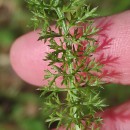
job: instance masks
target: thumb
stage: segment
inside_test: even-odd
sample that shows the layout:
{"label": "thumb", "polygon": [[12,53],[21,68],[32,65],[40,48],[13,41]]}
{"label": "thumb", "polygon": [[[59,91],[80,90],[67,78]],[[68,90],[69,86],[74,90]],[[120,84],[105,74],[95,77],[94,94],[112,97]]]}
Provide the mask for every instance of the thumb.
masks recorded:
{"label": "thumb", "polygon": [[103,119],[103,124],[101,128],[101,130],[129,130],[130,128],[130,101],[128,102],[127,102],[119,106],[114,108],[108,109],[101,114],[101,115]]}
{"label": "thumb", "polygon": [[[100,126],[100,130],[129,130],[130,128],[130,101],[128,102],[127,102],[119,106],[112,108],[110,108],[101,113],[100,114],[101,117],[103,118],[103,122],[101,128]],[[66,130],[65,127],[60,127],[59,130]],[[56,130],[55,128],[54,130]]]}

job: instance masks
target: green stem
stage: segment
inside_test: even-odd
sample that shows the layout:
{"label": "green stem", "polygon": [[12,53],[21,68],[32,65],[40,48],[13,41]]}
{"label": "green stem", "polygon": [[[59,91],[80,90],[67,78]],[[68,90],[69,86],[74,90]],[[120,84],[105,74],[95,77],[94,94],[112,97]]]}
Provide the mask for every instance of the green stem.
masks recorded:
{"label": "green stem", "polygon": [[56,11],[58,16],[61,21],[62,19],[62,23],[61,27],[63,28],[64,34],[65,35],[69,34],[68,33],[68,31],[66,23],[64,17],[65,19],[65,17],[61,10],[59,9],[61,8],[56,8]]}
{"label": "green stem", "polygon": [[[71,79],[70,77],[70,88],[75,88],[75,86],[73,84],[75,81],[73,76]],[[70,74],[73,73],[73,61],[69,66],[69,70]],[[74,116],[74,118],[79,118],[77,114],[75,112],[77,111],[77,107],[74,107],[73,109],[73,113],[75,113]],[[77,101],[76,97],[75,99],[73,95],[72,97],[70,92],[69,94],[70,94],[69,98],[70,96],[70,101],[71,101],[74,102],[72,101],[76,102]],[[75,130],[82,130],[76,123],[75,125]],[[77,93],[77,91],[73,92],[76,93]]]}

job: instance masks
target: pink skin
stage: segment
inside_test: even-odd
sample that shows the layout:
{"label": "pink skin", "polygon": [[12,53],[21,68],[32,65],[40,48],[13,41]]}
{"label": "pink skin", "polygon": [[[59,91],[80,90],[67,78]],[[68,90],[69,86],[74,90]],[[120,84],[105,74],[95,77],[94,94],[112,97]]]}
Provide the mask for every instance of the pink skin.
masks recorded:
{"label": "pink skin", "polygon": [[[11,49],[10,54],[10,60],[13,68],[18,75],[25,81],[36,86],[41,86],[47,83],[43,80],[44,70],[50,67],[47,66],[48,63],[42,60],[45,58],[45,52],[50,51],[48,47],[47,48],[48,41],[45,45],[43,41],[37,41],[39,34],[38,36],[38,32],[34,31],[36,32],[31,32],[22,36],[15,41]],[[112,79],[112,82],[116,83],[125,84],[130,84],[130,11],[126,11],[126,12],[119,14],[99,19],[95,22],[99,23],[102,19],[109,20],[113,23],[107,31],[108,36],[113,39],[112,44],[109,49],[103,50],[104,54],[107,55],[112,55],[116,57],[119,57],[117,65],[116,63],[113,67],[114,70],[121,73],[121,74],[120,78],[116,78]],[[104,118],[104,123],[102,127],[101,126],[101,130],[130,130],[130,102],[128,102],[118,107],[110,109],[107,110],[102,113],[102,117]],[[61,81],[57,81],[58,84]],[[62,128],[59,130],[63,130]]]}

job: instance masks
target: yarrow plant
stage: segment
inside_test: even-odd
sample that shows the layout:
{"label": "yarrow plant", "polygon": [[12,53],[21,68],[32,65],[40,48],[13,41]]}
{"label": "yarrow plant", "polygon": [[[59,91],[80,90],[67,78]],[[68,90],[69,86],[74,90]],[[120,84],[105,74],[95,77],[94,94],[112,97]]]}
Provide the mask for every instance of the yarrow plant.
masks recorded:
{"label": "yarrow plant", "polygon": [[[48,81],[48,84],[42,87],[42,96],[44,96],[46,110],[50,112],[48,119],[46,120],[50,125],[54,122],[58,122],[57,129],[62,125],[68,130],[99,130],[98,126],[102,123],[102,118],[95,116],[96,112],[103,109],[106,105],[104,104],[104,100],[100,98],[100,89],[104,83],[101,78],[103,65],[94,57],[94,53],[99,49],[99,45],[97,41],[98,33],[101,29],[95,26],[93,18],[98,16],[96,12],[97,8],[91,8],[87,0],[27,0],[29,8],[33,15],[32,22],[33,20],[33,27],[36,29],[40,27],[41,29],[39,40],[44,40],[44,42],[49,41],[48,47],[53,51],[47,52],[46,56],[44,60],[50,61],[48,65],[52,68],[45,71],[44,79]],[[63,94],[62,98],[58,95]],[[57,83],[60,78],[61,82]]]}

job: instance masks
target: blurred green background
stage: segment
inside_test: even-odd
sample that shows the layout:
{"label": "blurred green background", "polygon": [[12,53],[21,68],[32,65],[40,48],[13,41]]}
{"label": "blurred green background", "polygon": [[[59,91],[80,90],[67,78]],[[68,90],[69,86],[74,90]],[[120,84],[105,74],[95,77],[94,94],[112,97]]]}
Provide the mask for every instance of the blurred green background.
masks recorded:
{"label": "blurred green background", "polygon": [[[44,123],[45,117],[42,115],[47,112],[42,111],[42,105],[43,99],[39,98],[40,93],[36,90],[36,87],[30,85],[21,80],[13,71],[10,65],[9,58],[9,53],[10,47],[14,40],[21,35],[31,30],[27,25],[29,24],[30,18],[31,16],[27,9],[27,6],[24,0],[0,0],[0,130],[47,130],[46,124]],[[130,99],[130,87],[128,86],[124,87],[124,86],[112,84],[113,85],[106,85],[105,89],[101,91],[102,96],[107,98],[106,101],[110,106],[113,106],[121,103]],[[90,0],[93,6],[99,6],[99,12],[101,16],[105,16],[124,11],[130,9],[130,0]]]}

